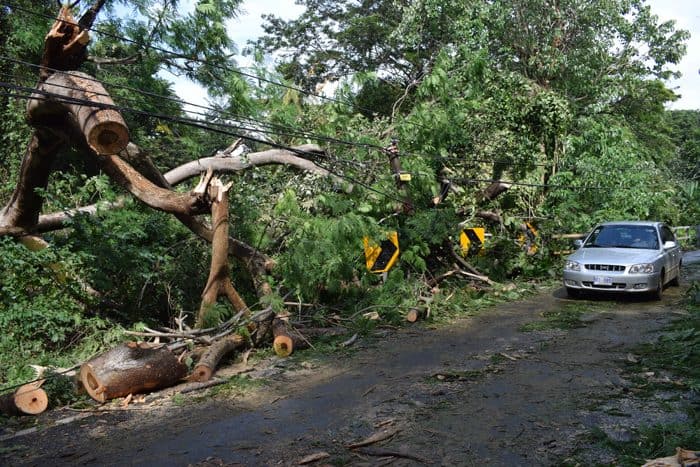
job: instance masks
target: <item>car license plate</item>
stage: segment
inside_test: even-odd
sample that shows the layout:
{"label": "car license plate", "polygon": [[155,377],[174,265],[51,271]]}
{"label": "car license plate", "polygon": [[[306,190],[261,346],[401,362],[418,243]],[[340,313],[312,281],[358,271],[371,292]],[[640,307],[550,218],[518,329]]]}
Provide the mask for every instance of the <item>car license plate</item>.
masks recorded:
{"label": "car license plate", "polygon": [[594,279],[594,285],[612,285],[612,277],[604,276],[595,276]]}

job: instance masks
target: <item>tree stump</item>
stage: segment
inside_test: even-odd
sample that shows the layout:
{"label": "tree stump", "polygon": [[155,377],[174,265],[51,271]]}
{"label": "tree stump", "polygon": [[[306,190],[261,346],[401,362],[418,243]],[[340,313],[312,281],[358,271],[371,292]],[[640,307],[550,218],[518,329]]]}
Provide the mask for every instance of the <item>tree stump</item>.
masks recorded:
{"label": "tree stump", "polygon": [[10,416],[27,415],[36,415],[45,411],[48,406],[48,397],[45,391],[40,387],[42,382],[29,383],[21,386],[14,392],[0,396],[0,412]]}
{"label": "tree stump", "polygon": [[186,376],[187,367],[178,361],[177,357],[165,348],[152,348],[145,344],[139,344],[131,342],[117,347],[97,357],[82,365],[80,371],[80,379],[89,395],[98,402],[104,402],[110,399],[171,386]]}

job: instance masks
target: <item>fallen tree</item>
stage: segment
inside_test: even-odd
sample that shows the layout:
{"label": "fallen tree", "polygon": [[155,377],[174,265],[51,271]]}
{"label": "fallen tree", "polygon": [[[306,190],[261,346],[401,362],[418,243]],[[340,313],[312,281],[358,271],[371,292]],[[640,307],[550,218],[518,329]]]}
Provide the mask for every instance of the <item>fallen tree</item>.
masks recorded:
{"label": "fallen tree", "polygon": [[187,373],[187,367],[178,360],[177,356],[167,349],[161,346],[156,348],[146,343],[130,343],[119,346],[83,364],[80,369],[80,380],[90,396],[98,402],[104,402],[110,399],[171,386],[185,377]]}

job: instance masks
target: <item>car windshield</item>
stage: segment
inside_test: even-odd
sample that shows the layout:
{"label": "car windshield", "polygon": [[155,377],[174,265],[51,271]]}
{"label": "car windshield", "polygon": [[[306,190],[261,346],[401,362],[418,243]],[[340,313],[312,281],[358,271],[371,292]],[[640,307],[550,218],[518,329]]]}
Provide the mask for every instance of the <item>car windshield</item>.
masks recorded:
{"label": "car windshield", "polygon": [[627,248],[650,249],[658,249],[658,238],[656,230],[653,226],[606,225],[599,226],[593,231],[584,244],[584,248]]}

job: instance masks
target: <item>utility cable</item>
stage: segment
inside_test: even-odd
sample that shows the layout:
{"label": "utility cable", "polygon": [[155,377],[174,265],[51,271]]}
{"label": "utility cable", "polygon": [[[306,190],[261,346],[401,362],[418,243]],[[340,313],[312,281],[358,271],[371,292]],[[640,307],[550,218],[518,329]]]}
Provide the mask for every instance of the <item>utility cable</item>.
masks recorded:
{"label": "utility cable", "polygon": [[1,93],[13,97],[35,99],[54,100],[58,102],[81,105],[130,113],[159,118],[163,120],[180,123],[204,130],[227,135],[288,151],[305,158],[313,160],[320,166],[332,174],[351,183],[356,184],[387,198],[403,203],[401,199],[377,189],[353,177],[341,173],[334,169],[317,163],[318,154],[278,143],[263,140],[217,127],[201,123],[195,120],[143,111],[126,107],[109,104],[97,103],[88,100],[69,97],[57,94],[4,82],[0,82],[0,87],[24,91],[42,95],[42,97],[17,93]]}

